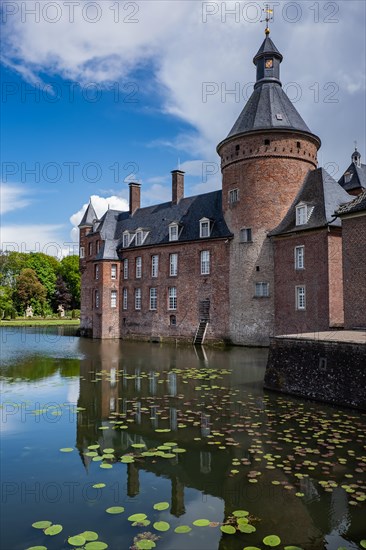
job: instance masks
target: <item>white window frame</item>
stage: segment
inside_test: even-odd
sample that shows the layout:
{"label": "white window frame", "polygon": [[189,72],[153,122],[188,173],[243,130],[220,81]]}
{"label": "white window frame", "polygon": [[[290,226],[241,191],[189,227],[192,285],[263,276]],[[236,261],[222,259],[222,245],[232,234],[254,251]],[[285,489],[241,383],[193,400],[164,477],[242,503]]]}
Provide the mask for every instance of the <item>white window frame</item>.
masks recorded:
{"label": "white window frame", "polygon": [[95,280],[99,280],[100,273],[100,269],[99,264],[95,264],[94,270],[95,270],[94,274],[95,276]]}
{"label": "white window frame", "polygon": [[141,246],[143,242],[143,232],[140,230],[139,229],[136,233],[135,240],[135,245],[137,246]]}
{"label": "white window frame", "polygon": [[152,278],[156,278],[158,277],[159,265],[159,255],[152,255],[151,258],[151,276]]}
{"label": "white window frame", "polygon": [[200,223],[200,238],[208,238],[210,237],[211,229],[211,224],[209,219],[207,218],[202,218],[199,223]]}
{"label": "white window frame", "polygon": [[153,287],[155,288],[150,288],[150,304],[149,309],[152,311],[156,311],[157,309],[157,288]]}
{"label": "white window frame", "polygon": [[295,270],[301,270],[305,268],[305,266],[304,245],[300,245],[295,247],[294,252]]}
{"label": "white window frame", "polygon": [[265,298],[269,297],[269,283],[267,282],[256,282],[255,285],[255,297],[258,298]]}
{"label": "white window frame", "polygon": [[81,259],[85,258],[85,247],[83,246],[81,246],[79,252],[79,256]]}
{"label": "white window frame", "polygon": [[136,288],[135,291],[135,309],[136,311],[140,311],[141,309],[142,300],[141,295],[141,288]]}
{"label": "white window frame", "polygon": [[301,204],[296,207],[296,226],[304,225],[307,223],[308,219],[307,205],[305,204]]}
{"label": "white window frame", "polygon": [[113,280],[117,280],[117,264],[111,264],[111,279]]}
{"label": "white window frame", "polygon": [[210,251],[206,250],[200,252],[200,267],[201,275],[209,275],[210,273]]}
{"label": "white window frame", "polygon": [[178,254],[176,253],[171,253],[173,254],[169,254],[169,275],[172,276],[177,276],[178,274]]}
{"label": "white window frame", "polygon": [[299,286],[295,286],[295,300],[296,310],[299,311],[305,311],[306,309],[306,287],[303,285]]}
{"label": "white window frame", "polygon": [[236,188],[229,191],[229,202],[230,204],[234,204],[239,201],[239,190],[240,189]]}
{"label": "white window frame", "polygon": [[95,302],[95,309],[99,309],[100,305],[100,300],[99,291],[97,290],[96,289],[94,294]]}
{"label": "white window frame", "polygon": [[252,233],[252,228],[242,228],[241,230],[240,228],[239,239],[241,243],[249,243],[253,242]]}
{"label": "white window frame", "polygon": [[124,280],[127,280],[129,276],[129,262],[128,258],[125,258],[123,261],[123,276]]}
{"label": "white window frame", "polygon": [[141,256],[137,256],[135,260],[135,277],[139,279],[140,278],[142,277],[142,258]]}
{"label": "white window frame", "polygon": [[127,231],[126,230],[123,234],[123,238],[122,243],[123,248],[127,248],[129,246],[130,242],[130,233]]}
{"label": "white window frame", "polygon": [[168,292],[168,310],[171,311],[176,311],[177,309],[177,288],[175,287],[169,287]]}
{"label": "white window frame", "polygon": [[117,308],[117,301],[118,297],[117,294],[117,290],[111,290],[111,308]]}
{"label": "white window frame", "polygon": [[125,286],[125,288],[123,288],[123,301],[122,306],[123,310],[127,310],[128,308],[128,290]]}
{"label": "white window frame", "polygon": [[179,237],[179,227],[177,223],[173,223],[169,225],[169,241],[177,241]]}

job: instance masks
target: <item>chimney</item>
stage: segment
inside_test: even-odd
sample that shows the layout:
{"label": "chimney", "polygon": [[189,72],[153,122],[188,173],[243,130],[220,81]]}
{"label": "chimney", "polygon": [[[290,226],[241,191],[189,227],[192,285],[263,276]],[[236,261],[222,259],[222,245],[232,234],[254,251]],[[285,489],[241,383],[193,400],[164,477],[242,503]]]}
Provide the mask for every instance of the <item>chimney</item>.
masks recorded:
{"label": "chimney", "polygon": [[184,174],[186,173],[180,170],[174,170],[171,172],[172,176],[172,204],[178,204],[180,200],[184,197]]}
{"label": "chimney", "polygon": [[141,185],[141,184],[135,182],[131,182],[130,184],[129,182],[129,211],[132,216],[136,210],[140,208]]}

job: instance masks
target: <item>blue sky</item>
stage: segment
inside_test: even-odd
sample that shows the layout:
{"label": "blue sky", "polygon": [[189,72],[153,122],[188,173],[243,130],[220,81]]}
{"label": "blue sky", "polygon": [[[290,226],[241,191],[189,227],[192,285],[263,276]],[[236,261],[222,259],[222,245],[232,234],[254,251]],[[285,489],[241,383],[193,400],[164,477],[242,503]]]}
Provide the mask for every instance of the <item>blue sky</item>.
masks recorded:
{"label": "blue sky", "polygon": [[[2,5],[2,147],[2,243],[9,249],[41,250],[54,254],[66,251],[77,238],[76,226],[91,195],[100,216],[109,204],[113,208],[127,208],[128,181],[140,181],[142,185],[142,204],[146,205],[170,199],[170,171],[180,165],[186,172],[186,195],[209,191],[220,187],[220,175],[216,146],[227,134],[251,93],[255,70],[252,60],[264,37],[260,11],[264,4],[260,2],[200,2],[196,0],[73,2],[73,14],[67,1],[29,2],[4,1]],[[285,89],[311,130],[322,138],[320,162],[338,179],[349,164],[355,139],[365,163],[365,2],[348,0],[339,2],[273,2],[275,19],[271,26],[271,37],[285,58],[281,66],[281,77]]]}

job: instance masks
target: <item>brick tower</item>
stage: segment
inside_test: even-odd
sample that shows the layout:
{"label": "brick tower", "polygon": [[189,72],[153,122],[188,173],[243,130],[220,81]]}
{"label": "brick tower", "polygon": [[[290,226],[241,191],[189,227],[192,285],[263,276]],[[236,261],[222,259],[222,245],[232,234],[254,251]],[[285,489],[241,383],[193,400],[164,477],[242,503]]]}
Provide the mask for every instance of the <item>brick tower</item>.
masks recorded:
{"label": "brick tower", "polygon": [[225,220],[234,237],[230,245],[230,338],[235,344],[267,345],[269,337],[273,332],[274,311],[273,288],[273,259],[272,246],[267,235],[283,218],[293,201],[307,173],[317,167],[317,152],[321,143],[319,138],[311,132],[283,90],[280,78],[280,67],[283,57],[269,37],[268,27],[265,39],[253,60],[257,73],[254,91],[227,137],[216,147],[221,159],[223,196],[222,201]]}

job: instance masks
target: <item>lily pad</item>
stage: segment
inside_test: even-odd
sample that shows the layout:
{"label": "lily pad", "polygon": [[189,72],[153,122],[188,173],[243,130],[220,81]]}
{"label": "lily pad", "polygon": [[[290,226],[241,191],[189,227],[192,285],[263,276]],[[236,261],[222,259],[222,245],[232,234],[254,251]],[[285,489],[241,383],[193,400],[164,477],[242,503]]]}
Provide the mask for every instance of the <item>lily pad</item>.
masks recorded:
{"label": "lily pad", "polygon": [[135,544],[136,547],[140,550],[149,550],[156,547],[156,543],[153,541],[149,539],[139,539]]}
{"label": "lily pad", "polygon": [[107,547],[108,549],[108,544],[105,543],[101,541],[95,541],[91,542],[88,542],[85,546],[85,550],[105,550]]}
{"label": "lily pad", "polygon": [[222,525],[220,528],[220,529],[223,533],[230,534],[235,534],[236,532],[236,528],[234,526],[230,525]]}
{"label": "lily pad", "polygon": [[186,525],[181,525],[183,526],[179,526],[174,529],[174,532],[177,533],[181,534],[190,532],[192,530],[190,526]]}
{"label": "lily pad", "polygon": [[164,532],[164,531],[168,531],[170,528],[170,524],[167,522],[164,521],[154,522],[153,526],[156,530]]}
{"label": "lily pad", "polygon": [[47,535],[52,536],[59,534],[63,529],[62,525],[58,524],[53,524],[55,525],[52,525],[46,529],[45,529],[44,533]]}
{"label": "lily pad", "polygon": [[245,517],[249,515],[249,512],[245,510],[237,510],[233,512],[233,515],[238,518],[243,517]]}
{"label": "lily pad", "polygon": [[82,546],[84,545],[86,541],[84,537],[80,535],[76,535],[68,538],[68,542],[71,546],[75,546],[77,547]]}
{"label": "lily pad", "polygon": [[147,515],[142,513],[138,513],[131,515],[128,517],[128,521],[135,522],[140,522],[146,519],[147,517]]}
{"label": "lily pad", "polygon": [[249,524],[240,524],[239,523],[238,528],[242,533],[251,533],[256,531],[256,528],[253,526]]}
{"label": "lily pad", "polygon": [[94,445],[89,445],[87,448],[90,450],[95,450],[101,447],[100,446],[99,444],[92,444]]}
{"label": "lily pad", "polygon": [[101,463],[99,467],[103,469],[110,469],[114,467],[112,465],[107,463],[103,463],[102,465]]}
{"label": "lily pad", "polygon": [[266,545],[271,547],[275,547],[279,545],[281,543],[281,539],[276,535],[271,535],[264,537],[263,542]]}
{"label": "lily pad", "polygon": [[92,487],[96,489],[100,489],[106,487],[106,484],[104,483],[96,483],[98,484],[94,484]]}
{"label": "lily pad", "polygon": [[132,447],[137,449],[144,448],[147,446],[143,443],[134,443],[136,444],[131,444],[131,448]]}
{"label": "lily pad", "polygon": [[66,453],[74,451],[74,449],[70,447],[65,447],[67,448],[60,448],[59,450],[62,452]]}
{"label": "lily pad", "polygon": [[[286,546],[285,545],[284,550],[303,550],[303,548],[296,546],[291,545],[290,546]],[[339,548],[338,550],[340,550]]]}
{"label": "lily pad", "polygon": [[34,547],[30,547],[25,550],[46,550],[48,549],[44,546],[32,546]]}
{"label": "lily pad", "polygon": [[194,521],[193,520],[193,525],[197,526],[202,527],[208,526],[210,523],[210,521],[206,519],[199,519]]}
{"label": "lily pad", "polygon": [[32,524],[32,528],[33,527],[37,529],[45,529],[51,526],[52,524],[52,522],[50,521],[44,520],[46,521],[38,521]]}
{"label": "lily pad", "polygon": [[95,541],[98,539],[98,535],[96,532],[90,531],[85,531],[82,533],[80,533],[80,536],[84,537],[86,541]]}
{"label": "lily pad", "polygon": [[124,463],[130,463],[134,462],[134,458],[131,456],[122,456],[121,458],[121,462]]}
{"label": "lily pad", "polygon": [[362,548],[366,548],[366,539],[364,539],[360,541],[360,545]]}
{"label": "lily pad", "polygon": [[160,511],[168,509],[170,505],[169,504],[168,502],[161,502],[154,504],[153,508]]}
{"label": "lily pad", "polygon": [[125,511],[124,507],[120,506],[113,506],[115,507],[110,507],[106,509],[106,512],[110,514],[119,514]]}

